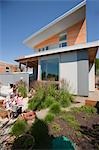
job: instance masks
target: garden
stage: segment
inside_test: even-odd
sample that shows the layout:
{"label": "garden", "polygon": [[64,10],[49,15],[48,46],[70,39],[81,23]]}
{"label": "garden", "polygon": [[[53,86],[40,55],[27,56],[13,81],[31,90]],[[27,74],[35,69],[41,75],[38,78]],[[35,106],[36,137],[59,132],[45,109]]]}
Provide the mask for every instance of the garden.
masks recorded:
{"label": "garden", "polygon": [[[74,107],[70,109],[67,112],[66,108],[69,108],[74,102],[75,104],[75,98],[70,92],[70,88],[68,84],[64,83],[63,84],[61,89],[60,89],[56,86],[54,84],[48,83],[43,84],[39,82],[38,81],[35,85],[35,94],[29,99],[28,106],[28,111],[39,111],[43,109],[49,109],[46,115],[47,116],[42,119],[37,118],[37,115],[32,123],[28,122],[20,117],[18,117],[18,118],[11,128],[10,136],[13,137],[13,142],[6,146],[14,150],[15,149],[55,149],[55,140],[58,145],[58,149],[62,149],[63,144],[59,144],[60,139],[62,139],[61,143],[65,141],[65,147],[64,145],[63,149],[69,149],[73,150],[76,149],[80,150],[85,149],[85,150],[92,149],[96,150],[99,149],[99,115],[96,108],[91,106],[86,106],[86,105],[79,107]],[[67,138],[67,141],[62,138]],[[57,143],[57,139],[58,137],[58,141]]]}

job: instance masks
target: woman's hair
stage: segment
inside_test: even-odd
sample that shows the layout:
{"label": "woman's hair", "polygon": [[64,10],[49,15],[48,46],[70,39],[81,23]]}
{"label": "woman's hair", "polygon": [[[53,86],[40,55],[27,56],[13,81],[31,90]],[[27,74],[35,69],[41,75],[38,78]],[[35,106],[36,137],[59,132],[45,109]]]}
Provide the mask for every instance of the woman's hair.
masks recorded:
{"label": "woman's hair", "polygon": [[10,88],[13,88],[13,84],[10,84]]}

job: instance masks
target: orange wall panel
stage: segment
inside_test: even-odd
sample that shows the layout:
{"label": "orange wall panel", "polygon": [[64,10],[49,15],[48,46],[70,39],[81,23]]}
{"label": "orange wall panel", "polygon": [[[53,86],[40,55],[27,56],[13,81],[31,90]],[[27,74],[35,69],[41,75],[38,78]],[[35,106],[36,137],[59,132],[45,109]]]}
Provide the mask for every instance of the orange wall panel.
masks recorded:
{"label": "orange wall panel", "polygon": [[82,20],[84,21],[81,21],[72,26],[67,29],[67,40],[68,46],[82,43],[86,43],[86,20]]}
{"label": "orange wall panel", "polygon": [[[83,20],[75,24],[67,29],[66,28],[67,38],[67,45],[70,46],[68,45],[73,45],[81,43],[85,43],[86,41],[86,20]],[[46,46],[55,44],[59,43],[59,36],[60,32],[59,34],[53,36],[45,40],[34,47],[36,49],[42,48]]]}
{"label": "orange wall panel", "polygon": [[42,48],[49,45],[55,44],[59,42],[59,38],[58,35],[55,35],[42,42],[34,47],[36,49]]}

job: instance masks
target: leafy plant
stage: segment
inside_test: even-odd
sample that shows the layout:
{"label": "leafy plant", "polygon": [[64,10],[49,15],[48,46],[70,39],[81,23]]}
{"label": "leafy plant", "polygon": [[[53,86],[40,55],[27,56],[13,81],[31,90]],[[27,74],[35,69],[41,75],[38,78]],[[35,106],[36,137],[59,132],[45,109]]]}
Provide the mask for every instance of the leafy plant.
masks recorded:
{"label": "leafy plant", "polygon": [[54,114],[50,113],[49,112],[45,118],[45,122],[49,123],[53,121],[54,119]]}
{"label": "leafy plant", "polygon": [[54,114],[59,114],[61,110],[60,105],[58,102],[53,103],[50,107],[49,113],[50,112]]}
{"label": "leafy plant", "polygon": [[11,134],[16,136],[17,137],[23,134],[27,131],[28,126],[26,121],[22,120],[17,120],[13,126],[11,130]]}

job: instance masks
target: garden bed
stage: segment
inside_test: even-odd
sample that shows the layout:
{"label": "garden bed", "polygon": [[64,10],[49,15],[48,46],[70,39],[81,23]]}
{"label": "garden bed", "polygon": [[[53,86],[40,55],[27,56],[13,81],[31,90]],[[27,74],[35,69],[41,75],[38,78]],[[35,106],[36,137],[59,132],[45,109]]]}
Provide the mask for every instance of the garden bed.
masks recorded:
{"label": "garden bed", "polygon": [[[60,117],[55,117],[54,121],[50,124],[48,125],[49,129],[49,134],[53,135],[55,137],[63,135],[67,137],[75,143],[76,143],[77,147],[78,150],[89,150],[87,149],[94,150],[92,149],[96,150],[99,149],[99,115],[97,114],[87,115],[87,114],[83,112],[75,113],[73,112],[73,116],[75,116],[75,118],[78,122],[79,126],[78,129],[75,129],[75,123],[74,126],[69,125],[68,122],[64,121],[65,120]],[[71,114],[72,116],[72,113],[70,113]]]}

